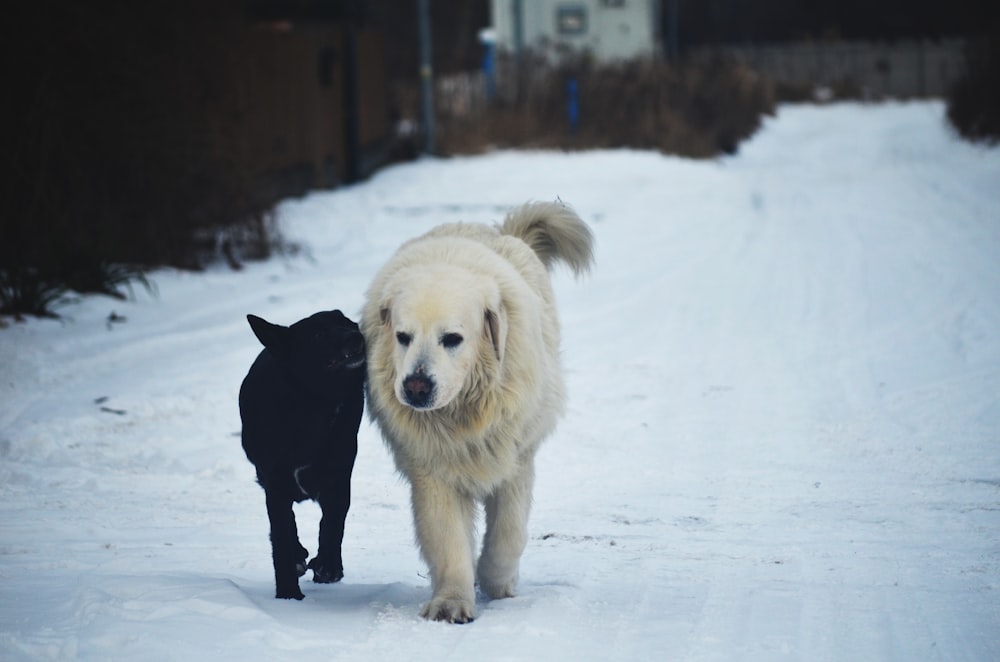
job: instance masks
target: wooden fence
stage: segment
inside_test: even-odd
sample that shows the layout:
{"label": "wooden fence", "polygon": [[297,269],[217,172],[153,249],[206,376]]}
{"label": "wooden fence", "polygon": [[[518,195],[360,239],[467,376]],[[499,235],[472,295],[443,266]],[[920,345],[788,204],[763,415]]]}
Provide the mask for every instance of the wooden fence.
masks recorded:
{"label": "wooden fence", "polygon": [[363,177],[374,168],[389,136],[387,91],[380,35],[373,30],[346,25],[318,25],[286,29],[280,26],[261,25],[235,36],[236,47],[232,47],[217,79],[218,90],[206,114],[219,124],[215,136],[231,136],[246,162],[254,165],[254,169],[298,179],[306,186],[324,188]]}
{"label": "wooden fence", "polygon": [[951,39],[938,41],[923,40],[891,43],[857,42],[733,45],[695,49],[689,55],[694,58],[724,56],[733,58],[768,76],[777,82],[792,85],[821,86],[850,85],[856,87],[863,96],[871,98],[892,97],[943,97],[964,68],[963,40]]}
{"label": "wooden fence", "polygon": [[[110,0],[97,3],[21,3],[2,31],[8,58],[2,106],[10,127],[0,161],[0,268],[59,274],[68,263],[192,264],[204,236],[261,219],[280,198],[363,178],[378,164],[391,139],[383,45],[376,23],[346,11],[348,3],[330,3],[332,15],[283,17],[286,12],[308,3],[255,3],[248,0]],[[279,10],[262,16],[262,6]]]}

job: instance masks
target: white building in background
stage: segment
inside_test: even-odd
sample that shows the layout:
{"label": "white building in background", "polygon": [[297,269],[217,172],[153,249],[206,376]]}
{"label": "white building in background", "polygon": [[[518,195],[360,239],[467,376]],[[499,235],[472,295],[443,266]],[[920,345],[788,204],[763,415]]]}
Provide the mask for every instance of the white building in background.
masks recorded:
{"label": "white building in background", "polygon": [[491,0],[493,35],[497,50],[515,53],[525,49],[553,54],[566,50],[589,53],[601,61],[660,55],[660,0]]}

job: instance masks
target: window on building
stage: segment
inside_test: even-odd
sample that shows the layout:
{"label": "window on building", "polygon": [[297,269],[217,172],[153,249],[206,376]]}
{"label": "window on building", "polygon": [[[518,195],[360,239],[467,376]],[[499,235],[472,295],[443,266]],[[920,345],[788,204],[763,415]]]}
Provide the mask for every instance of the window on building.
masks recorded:
{"label": "window on building", "polygon": [[579,5],[569,5],[556,8],[556,14],[557,30],[559,34],[566,35],[576,35],[585,34],[587,30],[587,14],[586,7]]}

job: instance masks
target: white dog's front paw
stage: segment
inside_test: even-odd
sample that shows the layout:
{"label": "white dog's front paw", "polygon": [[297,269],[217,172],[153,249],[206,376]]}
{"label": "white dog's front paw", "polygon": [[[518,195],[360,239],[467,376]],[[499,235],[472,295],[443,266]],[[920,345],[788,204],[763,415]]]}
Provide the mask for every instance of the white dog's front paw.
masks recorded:
{"label": "white dog's front paw", "polygon": [[515,597],[515,588],[517,581],[516,577],[505,579],[488,579],[481,577],[479,582],[480,588],[490,599],[497,599]]}
{"label": "white dog's front paw", "polygon": [[491,599],[497,599],[515,597],[515,589],[518,579],[518,569],[517,564],[511,564],[503,565],[491,562],[484,555],[479,562],[477,572],[477,577],[480,589]]}
{"label": "white dog's front paw", "polygon": [[472,622],[476,616],[475,606],[473,601],[461,598],[435,597],[423,607],[422,616],[430,620],[443,621],[450,623],[461,624]]}

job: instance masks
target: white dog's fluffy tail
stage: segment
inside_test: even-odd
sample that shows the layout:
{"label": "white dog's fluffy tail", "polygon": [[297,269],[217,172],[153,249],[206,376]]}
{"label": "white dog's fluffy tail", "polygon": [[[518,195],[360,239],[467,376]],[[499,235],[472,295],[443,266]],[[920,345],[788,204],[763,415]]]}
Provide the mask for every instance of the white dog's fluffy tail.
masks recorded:
{"label": "white dog's fluffy tail", "polygon": [[593,264],[593,235],[588,227],[572,209],[562,203],[534,202],[525,204],[509,212],[500,227],[501,233],[521,239],[534,251],[548,270],[559,260],[564,261],[577,276],[587,273]]}

